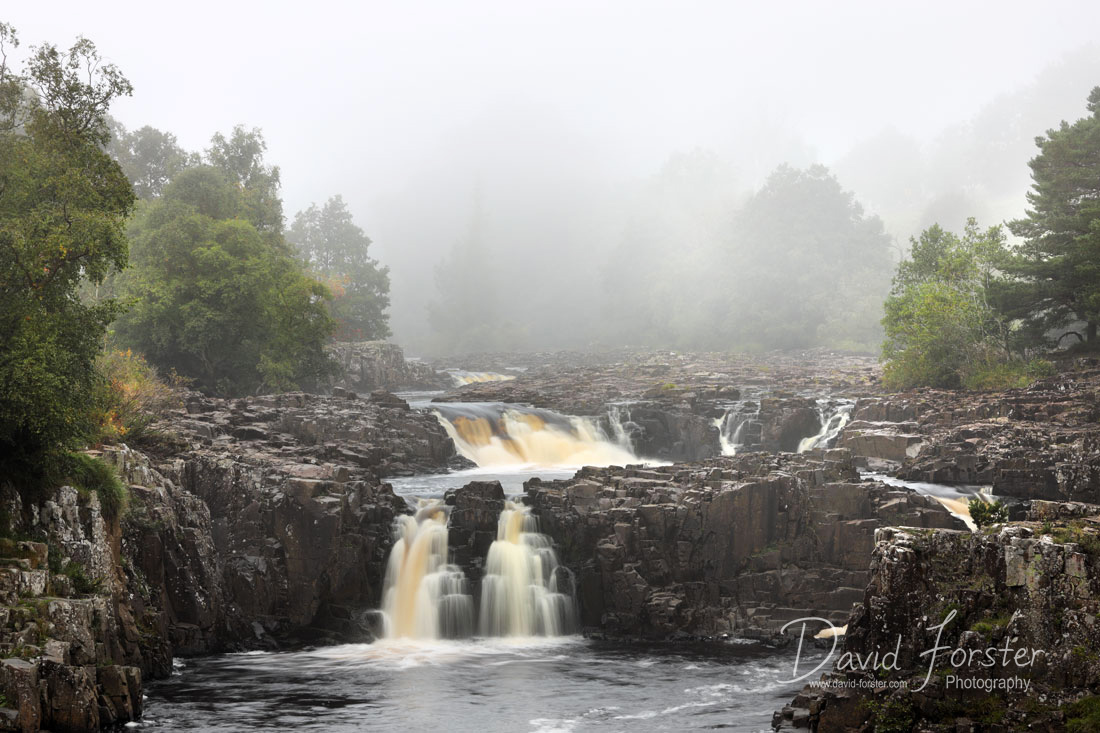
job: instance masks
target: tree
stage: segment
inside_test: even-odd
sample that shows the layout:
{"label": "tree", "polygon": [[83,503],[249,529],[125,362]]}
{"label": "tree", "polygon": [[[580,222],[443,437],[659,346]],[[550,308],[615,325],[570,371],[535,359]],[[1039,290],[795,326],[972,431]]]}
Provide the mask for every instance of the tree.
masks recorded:
{"label": "tree", "polygon": [[1010,279],[997,294],[998,306],[1008,317],[1022,319],[1025,344],[1042,344],[1048,334],[1060,341],[1075,322],[1084,324],[1083,333],[1075,332],[1078,338],[1095,348],[1100,320],[1100,86],[1090,92],[1087,106],[1091,115],[1071,124],[1065,122],[1035,140],[1040,152],[1030,163],[1033,185],[1027,197],[1030,207],[1025,217],[1011,222],[1008,228],[1026,241],[1003,268]]}
{"label": "tree", "polygon": [[961,238],[934,225],[912,241],[910,259],[899,263],[890,295],[885,302],[883,324],[887,335],[881,351],[886,361],[884,379],[888,386],[902,388],[918,386],[959,387],[993,363],[1007,359],[1007,326],[988,303],[988,291],[997,276],[996,266],[1005,257],[1004,234],[999,226],[980,231],[975,220],[970,219]]}
{"label": "tree", "polygon": [[8,67],[6,49],[19,45],[14,29],[0,23],[0,476],[45,478],[67,450],[78,446],[86,433],[96,379],[94,361],[107,325],[118,310],[112,301],[86,305],[76,295],[82,281],[100,282],[109,271],[126,265],[128,245],[123,226],[134,205],[134,191],[116,162],[102,151],[107,141],[106,113],[113,99],[131,92],[130,84],[114,65],[104,63],[93,43],[82,38],[66,51],[47,44],[33,50],[22,75]]}
{"label": "tree", "polygon": [[132,132],[127,131],[120,123],[113,122],[107,152],[115,158],[131,182],[138,197],[144,199],[151,199],[160,196],[165,185],[178,173],[190,165],[197,164],[196,156],[185,151],[178,145],[175,135],[146,126]]}
{"label": "tree", "polygon": [[158,368],[175,370],[209,393],[232,395],[305,387],[330,373],[332,366],[323,349],[335,326],[326,309],[327,288],[304,274],[298,261],[286,253],[286,245],[273,246],[271,233],[263,233],[247,218],[250,202],[238,186],[216,167],[200,166],[184,170],[166,187],[160,199],[143,204],[131,226],[132,268],[120,276],[120,292],[135,304],[117,323],[117,336],[123,344],[139,350]]}
{"label": "tree", "polygon": [[263,158],[267,145],[259,128],[247,130],[241,125],[236,125],[228,138],[219,132],[211,137],[211,147],[206,150],[206,158],[209,163],[223,172],[230,181],[238,187],[241,193],[241,204],[244,215],[259,231],[267,233],[281,233],[284,225],[282,202],[279,196],[280,172],[279,167],[267,165]]}
{"label": "tree", "polygon": [[891,241],[878,217],[865,215],[861,206],[823,166],[817,165],[801,170],[784,165],[775,170],[760,191],[751,197],[736,217],[723,268],[725,286],[729,294],[729,314],[723,325],[728,343],[744,348],[802,348],[819,345],[864,349],[878,339],[877,321],[881,302],[888,289],[891,264]]}
{"label": "tree", "polygon": [[330,198],[320,209],[314,204],[297,214],[287,236],[309,268],[325,282],[334,295],[330,308],[337,323],[336,339],[348,341],[383,339],[390,335],[386,310],[389,304],[389,270],[368,256],[371,241],[354,222],[341,195]]}

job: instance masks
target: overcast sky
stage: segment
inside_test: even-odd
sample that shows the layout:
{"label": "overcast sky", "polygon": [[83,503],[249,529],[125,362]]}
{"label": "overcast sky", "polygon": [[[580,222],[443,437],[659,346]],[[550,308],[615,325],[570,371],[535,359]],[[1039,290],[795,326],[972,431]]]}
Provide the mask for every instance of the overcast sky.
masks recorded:
{"label": "overcast sky", "polygon": [[337,189],[381,193],[406,184],[406,177],[437,154],[453,131],[503,107],[522,105],[551,117],[604,148],[602,154],[629,173],[654,169],[672,150],[720,146],[755,126],[784,127],[806,139],[826,162],[887,124],[924,136],[969,115],[996,94],[1019,86],[1066,52],[1095,39],[1100,23],[1100,2],[781,2],[454,2],[223,2],[51,2],[10,4],[5,13],[27,42],[67,43],[79,33],[91,38],[133,80],[135,96],[118,104],[114,113],[130,127],[148,124],[175,132],[186,147],[202,148],[212,132],[240,122],[264,128],[272,160],[282,166],[288,211]]}
{"label": "overcast sky", "polygon": [[[466,181],[453,195],[467,205],[472,184],[509,187],[521,170],[576,188],[579,169],[587,185],[607,186],[652,175],[672,153],[701,147],[719,151],[778,148],[795,163],[838,161],[857,143],[889,128],[925,141],[972,115],[998,96],[1031,83],[1042,69],[1098,38],[1100,3],[1085,0],[1045,2],[647,2],[322,2],[52,2],[9,4],[4,14],[28,45],[44,41],[67,45],[78,33],[88,37],[133,81],[134,95],[111,110],[129,128],[149,124],[175,133],[186,148],[203,149],[211,134],[241,123],[262,128],[269,145],[269,161],[281,166],[287,214],[341,192],[382,256],[395,267],[395,299],[401,300],[401,277],[419,240],[448,237],[455,219],[414,233],[408,219],[462,208],[446,199],[450,183]],[[742,160],[751,186],[765,173]],[[776,162],[765,154],[759,164],[768,168]]]}

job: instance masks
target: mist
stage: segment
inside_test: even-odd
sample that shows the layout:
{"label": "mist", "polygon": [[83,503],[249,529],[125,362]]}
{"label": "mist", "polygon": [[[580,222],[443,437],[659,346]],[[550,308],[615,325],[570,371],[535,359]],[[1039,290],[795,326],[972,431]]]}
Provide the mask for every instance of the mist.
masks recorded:
{"label": "mist", "polygon": [[[1100,67],[1100,47],[1090,44],[1100,7],[1066,1],[1052,5],[934,3],[892,8],[873,3],[791,4],[775,9],[719,3],[480,3],[236,6],[206,3],[149,11],[147,4],[117,3],[110,12],[76,3],[10,9],[9,18],[29,43],[87,35],[130,77],[136,92],[113,107],[111,114],[131,129],[146,125],[174,133],[186,150],[202,150],[213,133],[241,124],[263,128],[269,161],[280,167],[286,217],[339,193],[372,243],[371,255],[390,268],[392,339],[414,354],[646,345],[673,348],[745,349],[816,346],[874,350],[882,296],[910,238],[933,223],[958,231],[969,216],[988,226],[1023,214],[1035,135],[1081,114]],[[864,234],[874,263],[852,280],[821,269],[822,241],[832,241],[839,262],[860,261]],[[826,219],[836,227],[815,240]]]}

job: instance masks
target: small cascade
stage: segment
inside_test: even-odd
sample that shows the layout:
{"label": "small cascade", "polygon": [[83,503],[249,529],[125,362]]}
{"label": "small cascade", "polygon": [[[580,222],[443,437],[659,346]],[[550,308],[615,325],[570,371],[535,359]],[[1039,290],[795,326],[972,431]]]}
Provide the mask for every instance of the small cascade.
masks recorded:
{"label": "small cascade", "polygon": [[758,400],[742,400],[729,407],[725,413],[714,421],[714,425],[718,428],[720,444],[722,455],[731,456],[736,454],[738,450],[748,443],[748,434],[751,427],[755,426],[759,432],[759,416],[760,404]]}
{"label": "small cascade", "polygon": [[817,434],[800,440],[797,452],[802,453],[817,449],[830,447],[833,442],[850,420],[850,416],[855,403],[851,401],[844,401],[836,402],[828,400],[818,400],[818,411],[822,427]]}
{"label": "small cascade", "polygon": [[475,383],[502,381],[509,381],[515,379],[515,375],[508,375],[490,372],[473,372],[462,370],[447,370],[456,386],[462,386]]}
{"label": "small cascade", "polygon": [[637,425],[631,421],[631,415],[629,406],[618,404],[611,404],[608,409],[607,417],[614,443],[629,453],[634,454],[633,442],[631,438],[631,429],[638,429]]}
{"label": "small cascade", "polygon": [[618,439],[612,440],[594,419],[564,416],[551,411],[492,403],[435,403],[437,415],[460,453],[481,467],[523,466],[603,466],[637,463],[641,460]]}
{"label": "small cascade", "polygon": [[485,576],[482,581],[480,619],[480,633],[485,636],[555,636],[570,633],[576,629],[575,592],[573,579],[567,568],[559,565],[548,538],[538,532],[537,519],[526,507],[507,502],[498,522],[497,538],[488,551]]}
{"label": "small cascade", "polygon": [[446,507],[438,500],[424,501],[416,514],[398,517],[395,522],[395,542],[388,561],[383,590],[383,635],[387,638],[417,638],[421,639],[464,638],[472,635],[474,628],[474,606],[465,576],[460,567],[448,564],[448,536]]}

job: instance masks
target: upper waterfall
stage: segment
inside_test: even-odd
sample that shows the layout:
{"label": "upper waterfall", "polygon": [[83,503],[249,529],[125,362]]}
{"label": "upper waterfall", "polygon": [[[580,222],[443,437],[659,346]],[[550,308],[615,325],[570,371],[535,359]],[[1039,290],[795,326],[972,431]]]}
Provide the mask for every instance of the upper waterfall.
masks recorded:
{"label": "upper waterfall", "polygon": [[540,466],[625,465],[641,461],[623,442],[611,439],[594,419],[566,416],[547,410],[492,403],[436,403],[434,407],[443,425],[461,454],[481,467],[530,465]]}

